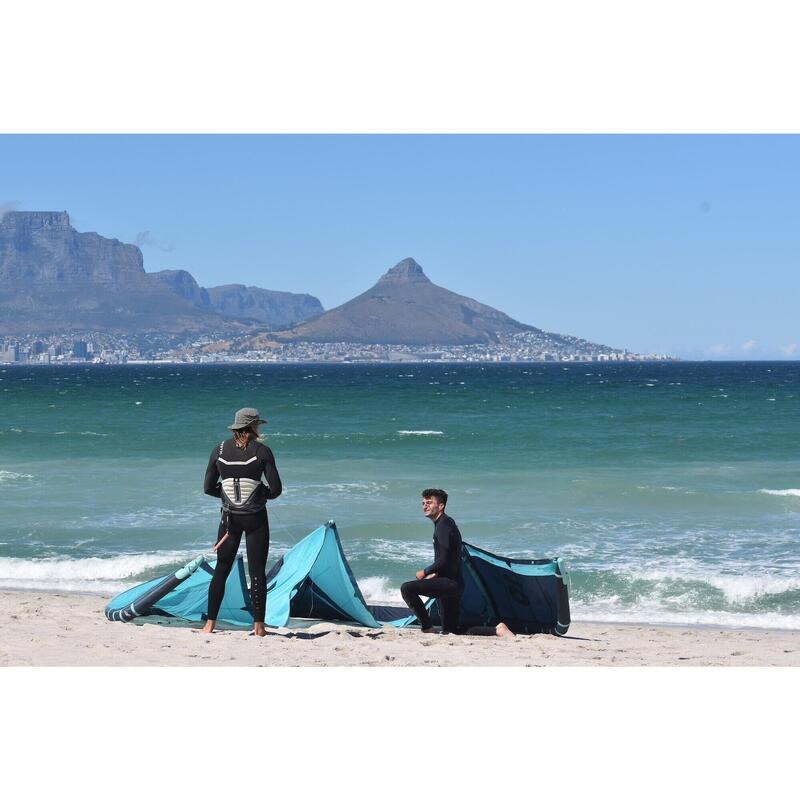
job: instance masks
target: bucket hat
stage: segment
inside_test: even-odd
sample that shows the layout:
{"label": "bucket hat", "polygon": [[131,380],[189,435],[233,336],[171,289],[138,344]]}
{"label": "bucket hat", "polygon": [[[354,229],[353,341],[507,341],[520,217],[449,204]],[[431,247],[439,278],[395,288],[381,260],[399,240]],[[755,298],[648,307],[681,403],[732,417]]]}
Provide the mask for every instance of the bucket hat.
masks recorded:
{"label": "bucket hat", "polygon": [[267,423],[267,420],[261,418],[257,409],[253,408],[241,408],[235,414],[234,423],[228,426],[229,430],[239,430],[247,427],[252,424],[257,423],[262,424]]}

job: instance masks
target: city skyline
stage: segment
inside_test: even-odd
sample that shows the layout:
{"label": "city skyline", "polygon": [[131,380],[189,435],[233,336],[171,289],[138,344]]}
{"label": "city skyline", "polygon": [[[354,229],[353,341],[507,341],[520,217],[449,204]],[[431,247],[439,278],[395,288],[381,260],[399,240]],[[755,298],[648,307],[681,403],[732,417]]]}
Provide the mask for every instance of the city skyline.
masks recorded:
{"label": "city skyline", "polygon": [[365,290],[391,265],[410,255],[424,267],[433,282],[486,303],[527,324],[639,352],[663,352],[683,358],[794,358],[800,341],[793,328],[792,297],[797,286],[793,261],[799,237],[791,222],[799,206],[792,175],[800,157],[797,136],[369,136],[14,136],[0,136],[0,152],[5,168],[0,210],[67,210],[76,228],[136,244],[143,250],[145,270],[186,269],[203,285],[236,282],[275,290],[312,293],[330,310]]}

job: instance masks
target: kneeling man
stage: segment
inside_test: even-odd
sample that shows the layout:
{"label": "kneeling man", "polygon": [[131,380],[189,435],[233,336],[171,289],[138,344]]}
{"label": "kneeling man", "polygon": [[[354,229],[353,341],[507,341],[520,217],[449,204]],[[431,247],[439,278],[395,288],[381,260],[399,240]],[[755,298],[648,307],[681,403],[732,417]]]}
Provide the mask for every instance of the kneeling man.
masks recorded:
{"label": "kneeling man", "polygon": [[462,537],[456,524],[445,512],[448,494],[442,489],[427,489],[422,492],[422,511],[434,524],[433,544],[434,548],[434,560],[432,564],[416,573],[416,580],[404,583],[401,588],[402,597],[418,618],[425,634],[434,632],[430,617],[420,596],[439,598],[442,617],[442,631],[452,633],[458,633],[459,600],[464,588],[461,570]]}

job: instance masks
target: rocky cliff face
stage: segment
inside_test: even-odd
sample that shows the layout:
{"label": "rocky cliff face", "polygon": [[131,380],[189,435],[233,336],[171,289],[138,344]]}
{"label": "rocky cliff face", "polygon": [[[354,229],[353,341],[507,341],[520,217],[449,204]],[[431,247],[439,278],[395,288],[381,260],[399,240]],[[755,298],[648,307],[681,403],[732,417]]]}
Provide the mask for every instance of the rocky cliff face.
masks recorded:
{"label": "rocky cliff face", "polygon": [[145,275],[142,254],[138,247],[100,236],[96,233],[79,233],[71,226],[68,212],[12,212],[5,213],[0,222],[0,281],[7,283],[33,282],[40,284],[64,285],[89,281],[98,284],[128,283],[142,280]]}
{"label": "rocky cliff face", "polygon": [[170,291],[187,300],[199,308],[209,309],[211,305],[208,292],[205,288],[199,286],[193,276],[185,270],[164,270],[154,273],[148,273],[152,278],[166,286]]}
{"label": "rocky cliff face", "polygon": [[311,295],[272,291],[256,287],[234,284],[207,288],[207,292],[211,307],[224,316],[246,321],[252,321],[263,323],[273,329],[280,329],[321,314],[324,310],[319,300]]}
{"label": "rocky cliff face", "polygon": [[140,248],[95,234],[75,231],[66,212],[11,212],[0,217],[0,334],[78,330],[147,333],[241,332],[255,325],[272,330],[283,328],[323,312],[318,299],[310,295],[271,291],[238,285],[215,287],[206,291],[186,270],[166,270],[146,274]]}
{"label": "rocky cliff face", "polygon": [[379,280],[377,286],[399,286],[415,284],[428,284],[433,285],[419,264],[412,258],[405,258],[385,273]]}
{"label": "rocky cliff face", "polygon": [[165,284],[144,271],[142,254],[138,247],[92,233],[81,233],[72,228],[67,212],[8,212],[0,220],[0,333],[7,334],[91,330],[125,333],[177,333],[224,329],[227,323],[210,309],[202,310],[189,300],[176,294]]}

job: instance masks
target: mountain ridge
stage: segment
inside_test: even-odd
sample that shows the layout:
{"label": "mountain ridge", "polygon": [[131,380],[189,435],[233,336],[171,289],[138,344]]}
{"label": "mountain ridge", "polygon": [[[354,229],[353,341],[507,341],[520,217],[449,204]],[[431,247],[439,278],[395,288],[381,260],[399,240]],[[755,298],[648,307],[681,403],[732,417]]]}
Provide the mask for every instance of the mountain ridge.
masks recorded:
{"label": "mountain ridge", "polygon": [[145,272],[143,254],[137,246],[91,232],[79,232],[72,226],[68,212],[8,211],[0,217],[0,334],[102,330],[115,333],[195,333],[218,332],[235,334],[262,327],[278,328],[310,317],[324,310],[316,297],[248,287],[236,304],[215,303],[217,287],[205,290],[186,269]]}
{"label": "mountain ridge", "polygon": [[415,259],[407,256],[383,273],[369,289],[327,312],[313,295],[271,291],[238,283],[202,288],[189,271],[180,268],[147,273],[139,247],[73,228],[67,212],[8,212],[0,217],[0,334],[103,331],[109,333],[215,335],[220,348],[245,351],[299,343],[340,343],[418,347],[490,345],[526,337],[540,349],[611,348],[566,335],[551,333],[518,321],[499,310],[434,283]]}

